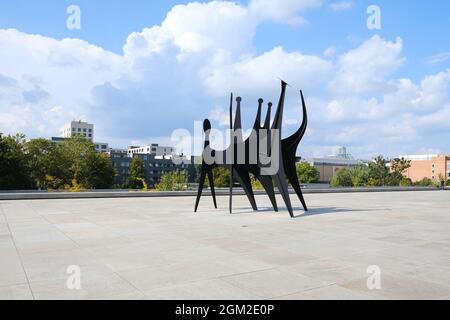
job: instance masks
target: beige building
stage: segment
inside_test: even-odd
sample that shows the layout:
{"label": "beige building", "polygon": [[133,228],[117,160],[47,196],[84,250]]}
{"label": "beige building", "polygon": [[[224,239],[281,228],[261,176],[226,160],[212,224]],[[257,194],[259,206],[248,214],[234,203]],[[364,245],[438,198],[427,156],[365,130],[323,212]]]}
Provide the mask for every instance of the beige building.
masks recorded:
{"label": "beige building", "polygon": [[405,171],[404,175],[409,178],[414,182],[427,178],[434,180],[439,180],[441,176],[446,180],[450,179],[450,156],[442,155],[417,155],[401,156],[398,158],[403,158],[411,161],[411,167]]}
{"label": "beige building", "polygon": [[328,157],[326,158],[314,158],[307,161],[319,171],[319,182],[330,182],[339,170],[346,168],[354,168],[365,163],[359,160],[341,158],[337,157]]}
{"label": "beige building", "polygon": [[335,176],[338,171],[345,168],[354,168],[368,163],[368,161],[359,160],[355,160],[351,154],[347,152],[347,147],[342,147],[338,149],[336,154],[329,156],[321,158],[316,158],[308,159],[306,162],[315,167],[319,172],[319,182],[324,183],[329,183]]}

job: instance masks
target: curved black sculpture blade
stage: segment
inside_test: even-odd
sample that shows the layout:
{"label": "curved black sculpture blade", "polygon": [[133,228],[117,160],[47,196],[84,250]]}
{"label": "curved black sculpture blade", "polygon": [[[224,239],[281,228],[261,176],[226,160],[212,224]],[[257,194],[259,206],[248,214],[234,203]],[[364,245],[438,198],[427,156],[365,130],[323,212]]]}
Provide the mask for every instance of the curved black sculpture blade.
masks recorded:
{"label": "curved black sculpture blade", "polygon": [[302,192],[299,180],[297,175],[296,168],[296,155],[298,147],[306,131],[307,127],[308,119],[306,105],[302,91],[300,91],[301,98],[302,102],[302,106],[303,118],[302,123],[299,129],[293,135],[288,138],[282,140],[282,150],[284,157],[283,161],[286,175],[290,183],[294,189],[305,211],[308,211],[307,205]]}
{"label": "curved black sculpture blade", "polygon": [[284,161],[284,157],[281,146],[282,126],[282,120],[283,116],[287,83],[282,80],[282,88],[280,97],[277,109],[272,126],[271,132],[272,130],[278,130],[279,132],[276,137],[276,141],[280,147],[276,150],[273,149],[274,142],[274,138],[271,133],[271,139],[272,147],[270,151],[272,157],[274,152],[278,152],[279,162],[279,167],[278,171],[273,177],[280,193],[283,199],[291,217],[294,217],[292,206],[290,199],[287,182],[285,178]]}

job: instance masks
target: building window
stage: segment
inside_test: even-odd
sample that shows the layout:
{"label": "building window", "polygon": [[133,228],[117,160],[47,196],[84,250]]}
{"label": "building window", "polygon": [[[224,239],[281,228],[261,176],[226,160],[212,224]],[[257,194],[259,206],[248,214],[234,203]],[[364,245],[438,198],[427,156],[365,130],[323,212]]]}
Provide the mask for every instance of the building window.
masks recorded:
{"label": "building window", "polygon": [[91,138],[92,136],[92,134],[87,135]]}
{"label": "building window", "polygon": [[79,129],[76,131],[81,132],[81,128],[77,128]]}

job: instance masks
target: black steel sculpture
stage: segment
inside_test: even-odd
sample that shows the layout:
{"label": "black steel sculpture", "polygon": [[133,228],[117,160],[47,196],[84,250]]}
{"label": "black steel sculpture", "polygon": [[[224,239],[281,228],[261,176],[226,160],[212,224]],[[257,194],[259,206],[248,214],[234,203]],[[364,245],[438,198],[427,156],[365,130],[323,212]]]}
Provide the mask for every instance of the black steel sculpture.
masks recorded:
{"label": "black steel sculpture", "polygon": [[[231,214],[232,210],[233,182],[236,180],[241,185],[253,209],[258,210],[251,182],[250,173],[261,183],[269,198],[275,211],[279,211],[274,190],[274,182],[282,197],[290,216],[294,217],[292,205],[290,200],[287,180],[290,182],[303,206],[304,210],[308,210],[302,192],[299,180],[296,171],[296,153],[299,145],[307,129],[307,111],[303,94],[300,90],[302,104],[303,120],[299,129],[291,136],[285,139],[281,139],[282,133],[282,122],[287,84],[282,80],[281,85],[281,93],[274,119],[271,125],[271,115],[272,103],[268,104],[267,114],[263,126],[261,126],[261,118],[263,99],[259,99],[257,113],[252,133],[244,142],[243,138],[241,118],[241,97],[236,98],[237,104],[234,125],[232,120],[233,112],[233,94],[231,94],[230,105],[230,128],[231,136],[230,145],[225,151],[217,151],[210,148],[210,137],[211,123],[207,118],[204,123],[205,140],[198,194],[195,205],[195,213],[197,211],[207,175],[208,178],[215,208],[217,208],[213,177],[213,169],[220,166],[227,168],[230,172],[230,198],[229,205]],[[276,170],[272,171],[267,169],[276,162]],[[220,158],[220,162],[215,160]]]}

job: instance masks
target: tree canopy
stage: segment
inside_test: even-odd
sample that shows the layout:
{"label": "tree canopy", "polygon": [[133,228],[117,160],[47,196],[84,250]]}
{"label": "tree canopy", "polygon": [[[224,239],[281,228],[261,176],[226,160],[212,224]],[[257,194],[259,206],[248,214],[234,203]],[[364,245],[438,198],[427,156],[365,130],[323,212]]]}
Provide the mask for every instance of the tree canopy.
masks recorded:
{"label": "tree canopy", "polygon": [[48,140],[40,139],[26,140],[24,135],[8,136],[0,135],[0,190],[50,189],[60,190],[65,189],[77,190],[82,189],[106,189],[112,186],[115,173],[111,162],[105,154],[95,152],[94,145],[89,141],[82,137],[69,138],[59,144],[55,144]]}

